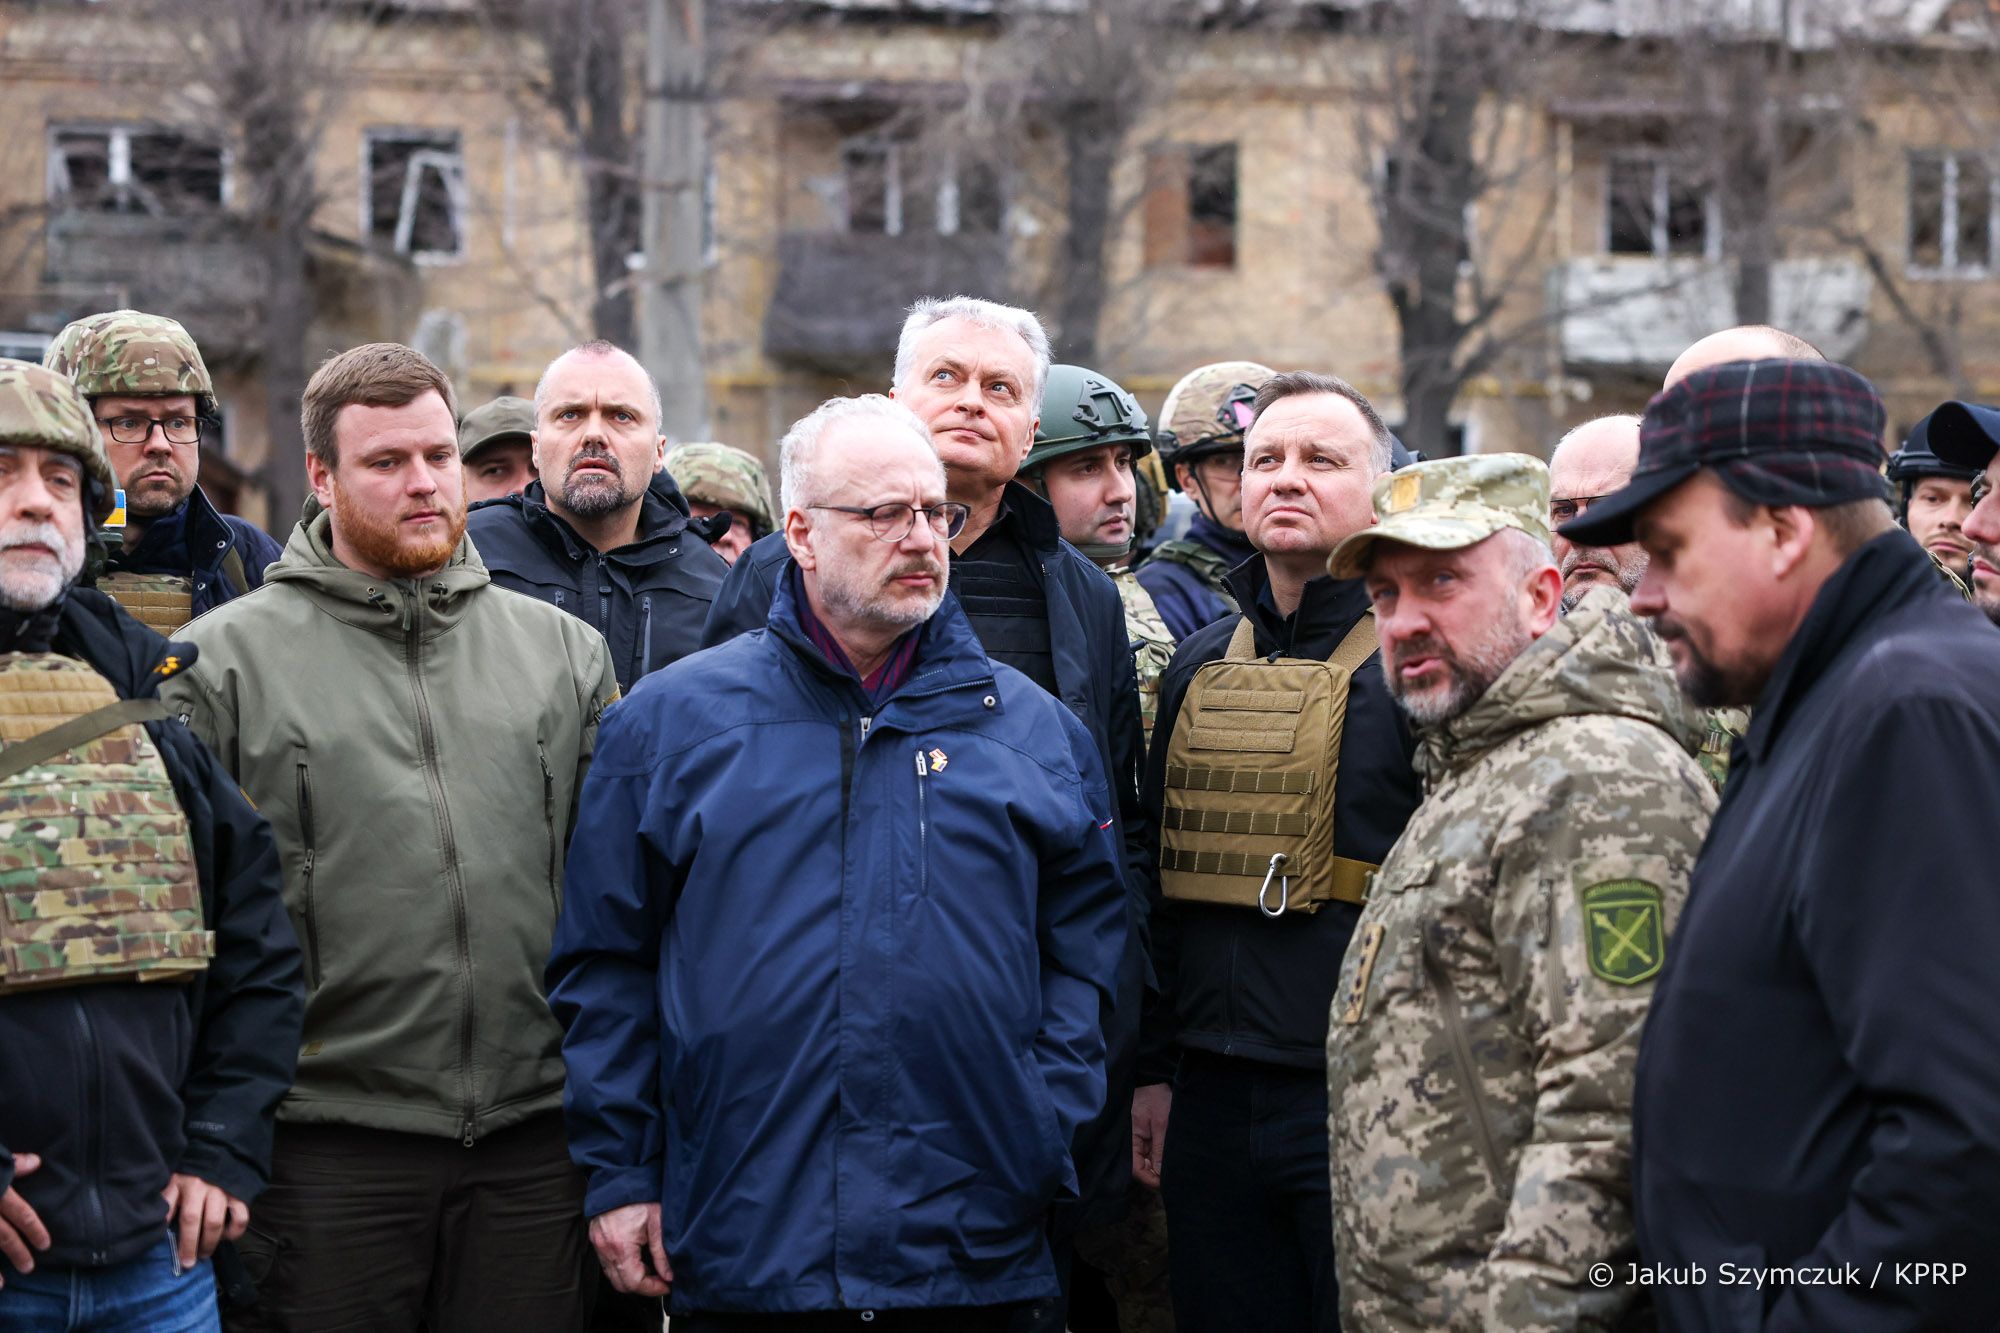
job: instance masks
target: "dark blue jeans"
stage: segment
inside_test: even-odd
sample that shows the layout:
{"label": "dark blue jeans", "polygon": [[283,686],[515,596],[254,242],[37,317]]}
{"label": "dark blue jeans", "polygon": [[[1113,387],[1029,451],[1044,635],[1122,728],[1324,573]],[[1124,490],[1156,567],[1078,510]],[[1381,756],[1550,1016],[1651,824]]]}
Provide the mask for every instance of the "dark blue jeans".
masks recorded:
{"label": "dark blue jeans", "polygon": [[1177,1333],[1337,1333],[1339,1321],[1332,1235],[1325,1072],[1189,1051],[1183,1057],[1171,1106],[1162,1169],[1162,1194],[1167,1216],[1170,1276]]}
{"label": "dark blue jeans", "polygon": [[176,1276],[172,1242],[164,1236],[152,1250],[126,1263],[99,1268],[63,1268],[40,1266],[26,1275],[7,1269],[4,1288],[0,1288],[0,1333],[216,1333],[220,1327],[211,1263],[205,1260]]}

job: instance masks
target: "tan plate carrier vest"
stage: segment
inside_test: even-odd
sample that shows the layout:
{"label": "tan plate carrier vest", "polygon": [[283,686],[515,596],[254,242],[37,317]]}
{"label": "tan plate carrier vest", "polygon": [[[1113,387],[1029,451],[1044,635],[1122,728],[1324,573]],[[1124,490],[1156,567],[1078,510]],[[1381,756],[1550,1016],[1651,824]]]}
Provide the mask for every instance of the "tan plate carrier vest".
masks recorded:
{"label": "tan plate carrier vest", "polygon": [[158,749],[139,723],[170,715],[159,700],[119,700],[108,681],[83,662],[53,654],[0,654],[0,990],[0,994],[109,980],[184,980],[207,967],[215,936],[204,928],[196,867],[185,817]]}
{"label": "tan plate carrier vest", "polygon": [[1352,674],[1376,651],[1375,619],[1370,610],[1351,629],[1328,660],[1256,657],[1252,621],[1240,619],[1223,658],[1200,667],[1188,691],[1169,743],[1161,833],[1162,887],[1167,898],[1257,908],[1272,919],[1291,911],[1314,912],[1327,900],[1361,903],[1376,865],[1333,855],[1335,781]]}
{"label": "tan plate carrier vest", "polygon": [[[192,620],[193,579],[188,576],[159,573],[141,573],[114,571],[99,575],[96,585],[139,621],[165,637],[172,637]],[[234,547],[225,555],[220,576],[229,584],[236,596],[243,595],[248,589],[246,572],[240,555]]]}

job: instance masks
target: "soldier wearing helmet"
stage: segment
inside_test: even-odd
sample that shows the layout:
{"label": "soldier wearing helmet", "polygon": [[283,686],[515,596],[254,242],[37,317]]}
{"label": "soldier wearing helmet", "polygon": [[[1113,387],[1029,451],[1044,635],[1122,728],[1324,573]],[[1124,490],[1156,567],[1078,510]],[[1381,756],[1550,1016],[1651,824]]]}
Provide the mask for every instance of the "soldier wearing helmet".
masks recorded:
{"label": "soldier wearing helmet", "polygon": [[1256,554],[1245,536],[1240,494],[1244,439],[1257,389],[1276,372],[1250,361],[1227,361],[1199,367],[1181,379],[1169,393],[1161,413],[1158,447],[1172,486],[1191,498],[1197,510],[1185,537],[1160,543],[1137,572],[1139,581],[1151,595],[1169,631],[1179,640],[1238,609],[1225,581],[1228,572]]}
{"label": "soldier wearing helmet", "polygon": [[731,520],[727,529],[709,540],[718,553],[731,565],[751,543],[775,531],[769,487],[763,467],[752,455],[724,444],[707,442],[678,445],[667,452],[664,468],[680,487],[695,518],[713,518],[726,514]]}
{"label": "soldier wearing helmet", "polygon": [[1929,429],[1932,417],[1927,415],[1913,426],[1902,446],[1890,455],[1886,474],[1899,493],[1899,516],[1912,536],[1944,566],[1964,578],[1974,544],[1963,533],[1963,525],[1972,510],[1971,486],[1979,472],[1938,457],[1929,444]]}
{"label": "soldier wearing helmet", "polygon": [[303,1015],[299,950],[284,912],[278,861],[269,826],[187,728],[175,724],[157,689],[194,657],[120,612],[102,592],[78,585],[92,524],[111,513],[117,486],[88,402],[69,379],[27,362],[0,359],[0,798],[10,813],[0,828],[0,1171],[0,1327],[36,1327],[82,1301],[108,1323],[137,1327],[215,1327],[216,1285],[208,1256],[245,1230],[249,1206],[267,1181],[274,1108],[291,1080]]}
{"label": "soldier wearing helmet", "polygon": [[200,442],[217,428],[220,419],[213,383],[194,340],[175,320],[128,309],[78,319],[59,332],[44,355],[44,366],[71,378],[87,398],[118,484],[126,491],[126,522],[122,549],[111,552],[98,585],[149,627],[170,636],[196,616],[262,584],[264,569],[283,554],[276,541],[244,519],[219,513],[197,485]]}

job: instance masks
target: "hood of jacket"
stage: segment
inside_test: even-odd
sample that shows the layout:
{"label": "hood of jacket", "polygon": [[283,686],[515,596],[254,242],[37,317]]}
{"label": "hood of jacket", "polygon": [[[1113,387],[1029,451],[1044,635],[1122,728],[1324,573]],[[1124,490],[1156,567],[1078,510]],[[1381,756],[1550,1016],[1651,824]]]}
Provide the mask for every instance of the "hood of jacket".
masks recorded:
{"label": "hood of jacket", "polygon": [[1520,732],[1561,717],[1602,715],[1626,717],[1660,727],[1691,755],[1698,752],[1705,728],[1699,713],[1681,696],[1665,646],[1617,591],[1597,588],[1516,658],[1478,701],[1462,714],[1446,722],[1418,727],[1417,769],[1430,787],[1451,771],[1465,767]]}
{"label": "hood of jacket", "polygon": [[278,562],[265,573],[266,583],[293,583],[325,611],[349,625],[392,637],[407,632],[420,606],[425,610],[424,631],[426,638],[447,630],[463,614],[468,596],[490,583],[489,573],[469,537],[462,537],[453,556],[442,570],[420,580],[405,578],[381,579],[344,565],[331,550],[331,515],[310,496]]}

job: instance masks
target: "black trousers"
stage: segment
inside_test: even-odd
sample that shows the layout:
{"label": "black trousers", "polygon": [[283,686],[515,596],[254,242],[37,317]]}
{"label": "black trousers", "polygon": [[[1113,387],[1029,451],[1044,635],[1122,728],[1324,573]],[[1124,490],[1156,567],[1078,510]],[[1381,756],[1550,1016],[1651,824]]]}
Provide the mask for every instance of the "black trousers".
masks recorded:
{"label": "black trousers", "polygon": [[694,1313],[672,1316],[670,1333],[1005,1333],[1014,1314],[1014,1306],[989,1306],[904,1310],[858,1311],[853,1310],[775,1314]]}
{"label": "black trousers", "polygon": [[257,1306],[227,1316],[229,1333],[529,1333],[580,1333],[588,1320],[599,1269],[585,1232],[583,1175],[570,1161],[560,1115],[553,1112],[482,1138],[469,1148],[454,1139],[344,1127],[279,1123],[274,1147],[271,1185],[252,1205],[250,1228],[237,1247],[261,1295]]}
{"label": "black trousers", "polygon": [[1174,1091],[1162,1166],[1162,1193],[1166,1211],[1173,1306],[1178,1333],[1337,1333],[1339,1308],[1333,1253],[1325,1073],[1191,1051],[1184,1055]]}

